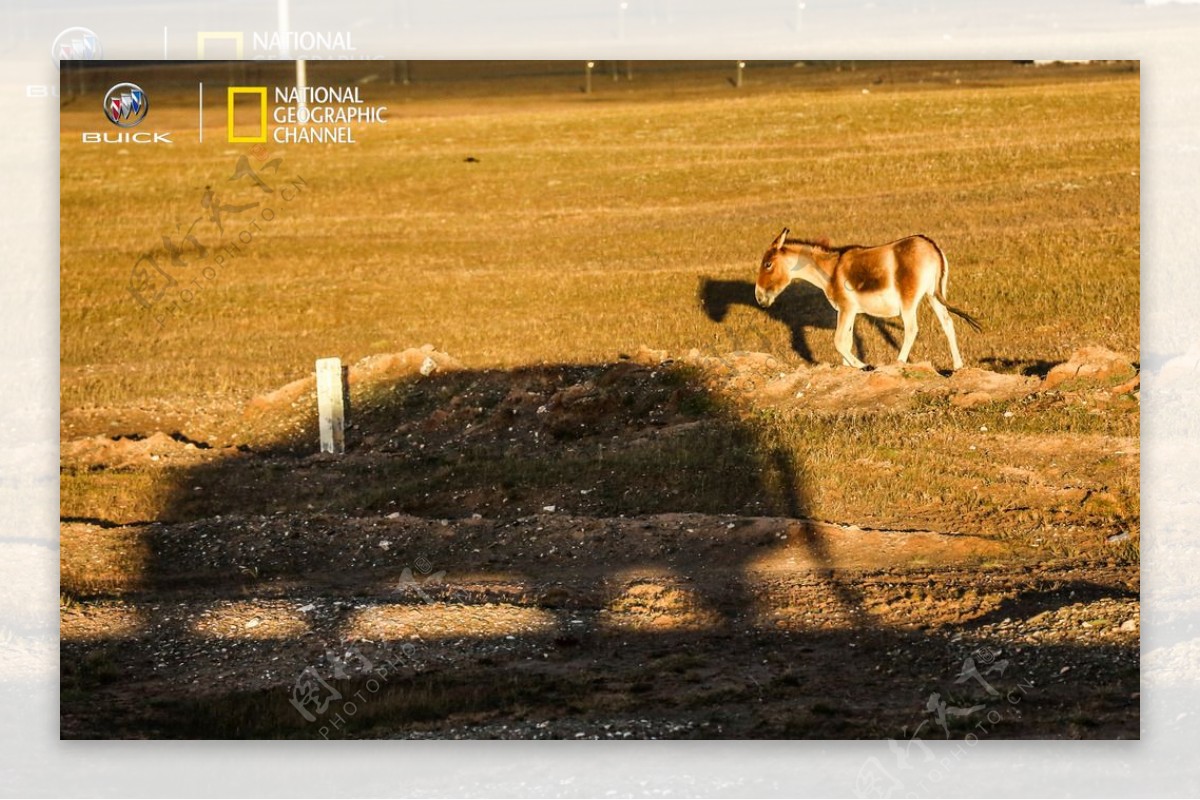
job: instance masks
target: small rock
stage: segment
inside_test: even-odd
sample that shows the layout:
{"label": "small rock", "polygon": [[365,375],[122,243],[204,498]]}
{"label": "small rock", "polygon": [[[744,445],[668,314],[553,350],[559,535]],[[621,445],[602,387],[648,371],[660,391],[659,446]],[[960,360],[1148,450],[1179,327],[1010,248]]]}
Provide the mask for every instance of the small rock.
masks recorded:
{"label": "small rock", "polygon": [[246,622],[244,628],[250,629],[258,627],[261,623],[261,618],[255,617]]}
{"label": "small rock", "polygon": [[550,512],[555,512],[557,509],[556,505],[547,505],[543,507],[543,511]]}
{"label": "small rock", "polygon": [[1138,631],[1138,621],[1134,619],[1130,619],[1121,623],[1119,630],[1126,632]]}

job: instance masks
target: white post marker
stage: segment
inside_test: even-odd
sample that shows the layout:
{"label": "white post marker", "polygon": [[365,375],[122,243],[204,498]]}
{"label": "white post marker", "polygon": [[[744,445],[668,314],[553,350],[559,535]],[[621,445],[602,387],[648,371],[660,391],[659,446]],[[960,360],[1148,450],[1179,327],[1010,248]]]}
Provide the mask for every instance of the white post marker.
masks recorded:
{"label": "white post marker", "polygon": [[324,453],[343,454],[345,450],[344,430],[345,426],[344,391],[342,370],[340,358],[321,358],[316,361],[316,378],[319,424],[320,442],[320,451]]}
{"label": "white post marker", "polygon": [[301,123],[307,123],[310,117],[305,96],[305,90],[307,83],[306,60],[296,60],[296,85],[298,90],[297,117]]}

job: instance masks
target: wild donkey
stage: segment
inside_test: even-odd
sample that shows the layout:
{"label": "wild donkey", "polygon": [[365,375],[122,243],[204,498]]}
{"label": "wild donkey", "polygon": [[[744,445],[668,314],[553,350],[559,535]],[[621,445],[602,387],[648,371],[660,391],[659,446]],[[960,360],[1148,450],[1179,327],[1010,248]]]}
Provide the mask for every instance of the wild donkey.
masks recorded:
{"label": "wild donkey", "polygon": [[950,313],[958,316],[977,331],[981,330],[978,321],[967,313],[948,304],[946,298],[948,263],[942,251],[928,236],[915,235],[874,247],[852,246],[833,247],[821,242],[788,239],[789,230],[785,227],[763,256],[756,283],[755,296],[760,306],[769,307],[793,280],[806,280],[821,289],[838,314],[834,343],[845,364],[859,368],[867,366],[852,353],[853,326],[857,314],[862,313],[877,317],[902,317],[904,328],[904,337],[898,360],[906,363],[918,331],[917,308],[922,298],[927,296],[948,340],[955,370],[963,366]]}

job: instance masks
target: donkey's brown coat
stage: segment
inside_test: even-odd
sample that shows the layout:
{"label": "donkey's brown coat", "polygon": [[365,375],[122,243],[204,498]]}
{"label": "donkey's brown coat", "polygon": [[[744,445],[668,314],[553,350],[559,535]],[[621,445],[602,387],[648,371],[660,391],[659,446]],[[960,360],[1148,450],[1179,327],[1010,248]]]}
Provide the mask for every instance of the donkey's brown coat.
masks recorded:
{"label": "donkey's brown coat", "polygon": [[902,316],[904,324],[904,340],[898,360],[906,362],[917,333],[917,305],[926,296],[947,337],[955,370],[963,366],[950,313],[959,316],[976,330],[980,329],[977,321],[967,313],[948,304],[945,299],[948,265],[943,252],[928,236],[914,235],[883,245],[868,247],[857,245],[834,247],[825,242],[788,239],[789,230],[785,228],[764,254],[756,283],[756,300],[764,307],[770,306],[781,292],[794,280],[805,280],[821,288],[838,313],[835,346],[846,364],[861,368],[866,365],[851,352],[853,323],[858,312],[880,317]]}

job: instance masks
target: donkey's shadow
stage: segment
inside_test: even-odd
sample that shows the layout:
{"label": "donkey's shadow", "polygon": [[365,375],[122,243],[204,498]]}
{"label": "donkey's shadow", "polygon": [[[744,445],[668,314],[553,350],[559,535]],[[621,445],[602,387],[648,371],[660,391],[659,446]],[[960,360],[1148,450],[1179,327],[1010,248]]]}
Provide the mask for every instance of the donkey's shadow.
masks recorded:
{"label": "donkey's shadow", "polygon": [[[792,336],[791,347],[797,355],[809,363],[816,363],[807,338],[809,329],[827,330],[831,332],[836,328],[837,314],[821,291],[814,287],[801,283],[795,284],[768,308],[761,308],[755,300],[755,284],[749,281],[733,280],[719,280],[702,278],[698,295],[705,314],[712,321],[722,324],[733,306],[747,306],[787,326]],[[899,348],[899,343],[893,332],[900,329],[899,324],[861,314],[859,319],[870,323],[893,348]],[[863,341],[855,328],[853,348],[860,358],[864,357]]]}

